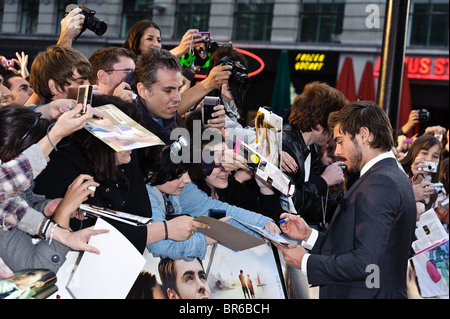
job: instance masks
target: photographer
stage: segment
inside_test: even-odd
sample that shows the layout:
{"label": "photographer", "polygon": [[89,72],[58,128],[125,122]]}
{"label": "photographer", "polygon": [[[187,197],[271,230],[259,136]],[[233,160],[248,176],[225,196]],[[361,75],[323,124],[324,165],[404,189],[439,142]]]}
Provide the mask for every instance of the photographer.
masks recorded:
{"label": "photographer", "polygon": [[58,40],[57,45],[61,45],[69,47],[72,47],[73,40],[82,29],[85,21],[85,17],[82,13],[82,8],[75,8],[68,13],[60,22],[61,28],[60,36]]}
{"label": "photographer", "polygon": [[441,149],[441,142],[436,138],[433,135],[425,134],[416,139],[410,148],[404,159],[400,162],[403,168],[408,175],[413,186],[414,194],[418,213],[422,213],[429,208],[430,199],[434,202],[436,195],[434,194],[435,190],[433,187],[429,187],[430,183],[434,183],[438,182],[439,175],[438,173]]}
{"label": "photographer", "polygon": [[217,67],[229,67],[231,72],[230,76],[217,90],[214,95],[219,96],[225,107],[226,116],[225,129],[227,136],[227,142],[236,137],[247,143],[253,143],[256,139],[256,132],[254,128],[244,127],[241,123],[241,115],[243,100],[246,92],[251,81],[248,76],[247,65],[245,57],[230,46],[223,46],[217,48],[211,57],[208,76],[214,73]]}

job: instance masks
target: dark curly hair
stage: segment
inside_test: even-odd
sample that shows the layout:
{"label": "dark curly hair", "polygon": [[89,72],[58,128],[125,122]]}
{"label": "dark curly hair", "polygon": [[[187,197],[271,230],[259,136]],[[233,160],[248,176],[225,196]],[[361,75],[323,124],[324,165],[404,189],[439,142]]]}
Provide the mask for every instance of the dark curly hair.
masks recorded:
{"label": "dark curly hair", "polygon": [[302,132],[310,132],[319,124],[326,130],[328,126],[328,120],[329,114],[340,109],[350,103],[341,92],[325,83],[317,82],[313,82],[306,85],[303,92],[294,99],[289,118],[289,123],[295,126]]}

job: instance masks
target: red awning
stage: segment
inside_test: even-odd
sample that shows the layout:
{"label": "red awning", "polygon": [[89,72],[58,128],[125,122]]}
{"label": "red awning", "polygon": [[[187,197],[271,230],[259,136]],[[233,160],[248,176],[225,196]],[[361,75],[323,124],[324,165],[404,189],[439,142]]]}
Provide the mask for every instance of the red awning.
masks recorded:
{"label": "red awning", "polygon": [[373,62],[367,60],[364,70],[362,74],[360,83],[358,91],[358,96],[361,100],[370,101],[375,101],[376,98],[375,93],[375,83],[373,73],[374,71],[373,66]]}
{"label": "red awning", "polygon": [[343,65],[336,84],[336,89],[342,92],[347,99],[352,102],[357,100],[356,91],[354,71],[353,65],[353,61],[351,57],[346,57],[344,61]]}

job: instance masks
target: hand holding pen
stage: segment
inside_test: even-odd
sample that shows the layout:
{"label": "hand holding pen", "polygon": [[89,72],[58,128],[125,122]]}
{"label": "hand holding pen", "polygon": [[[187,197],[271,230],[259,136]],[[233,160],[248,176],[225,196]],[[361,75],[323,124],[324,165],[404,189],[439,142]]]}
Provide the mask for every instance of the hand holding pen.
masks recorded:
{"label": "hand holding pen", "polygon": [[280,219],[279,224],[282,231],[287,234],[291,237],[295,239],[299,239],[304,241],[308,239],[312,231],[312,230],[300,216],[286,213],[280,214]]}

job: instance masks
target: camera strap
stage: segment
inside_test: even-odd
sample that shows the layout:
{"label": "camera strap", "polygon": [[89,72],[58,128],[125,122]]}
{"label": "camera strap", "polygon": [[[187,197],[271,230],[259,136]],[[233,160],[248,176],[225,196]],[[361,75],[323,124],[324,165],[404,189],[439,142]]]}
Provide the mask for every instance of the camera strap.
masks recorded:
{"label": "camera strap", "polygon": [[75,43],[77,40],[86,30],[87,29],[86,26],[83,26],[81,30],[80,31],[72,41],[72,43]]}

